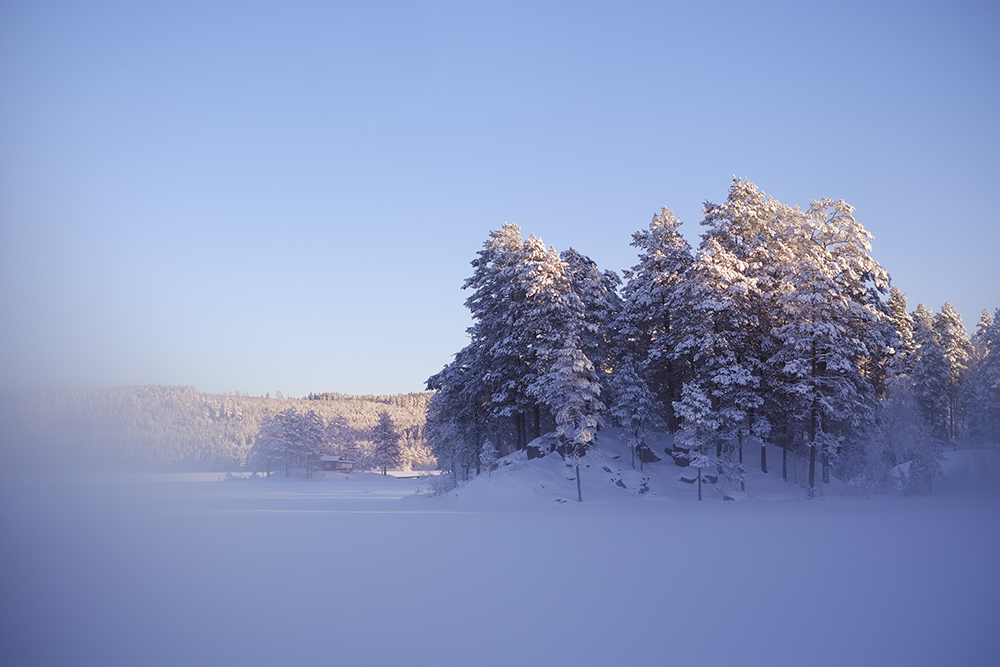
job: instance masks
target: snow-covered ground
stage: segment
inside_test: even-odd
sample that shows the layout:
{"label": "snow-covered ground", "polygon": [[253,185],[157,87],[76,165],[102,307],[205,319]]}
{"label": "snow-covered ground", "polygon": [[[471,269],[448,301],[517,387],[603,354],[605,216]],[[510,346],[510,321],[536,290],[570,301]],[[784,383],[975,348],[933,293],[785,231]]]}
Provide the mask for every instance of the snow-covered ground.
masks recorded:
{"label": "snow-covered ground", "polygon": [[530,461],[521,457],[455,491],[429,498],[430,480],[369,474],[220,481],[220,477],[53,476],[0,478],[0,665],[994,665],[1000,653],[1000,503],[990,494],[913,497],[853,495],[836,481],[812,501],[796,481],[782,482],[780,453],[769,451],[769,475],[759,474],[759,448],[747,457],[749,475],[744,502],[725,502],[718,486],[706,486],[704,503],[668,458],[638,473],[613,442],[605,441],[602,455],[581,473],[584,502],[577,504],[574,471],[555,456]]}

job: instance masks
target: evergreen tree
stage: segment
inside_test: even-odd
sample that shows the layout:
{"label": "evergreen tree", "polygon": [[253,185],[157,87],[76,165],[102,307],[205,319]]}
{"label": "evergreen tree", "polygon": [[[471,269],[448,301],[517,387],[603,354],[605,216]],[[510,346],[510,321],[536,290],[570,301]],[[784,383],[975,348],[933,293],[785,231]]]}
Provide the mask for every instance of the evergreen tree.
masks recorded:
{"label": "evergreen tree", "polygon": [[[739,325],[740,331],[726,342],[734,354],[729,363],[738,365],[749,383],[739,387],[740,398],[731,393],[729,400],[737,407],[734,416],[739,418],[734,435],[741,439],[751,421],[757,423],[760,437],[766,437],[779,425],[779,435],[787,435],[789,418],[785,404],[775,399],[780,393],[780,377],[769,371],[765,362],[772,351],[768,347],[774,329],[783,323],[779,298],[784,282],[785,269],[794,259],[794,249],[788,246],[788,231],[801,223],[800,212],[769,197],[748,180],[734,178],[725,202],[721,204],[705,202],[701,251],[717,257],[716,262],[730,272],[727,282],[732,285],[734,306],[743,312],[743,322]],[[762,468],[766,467],[765,450],[762,446]],[[751,407],[758,399],[764,399],[761,407]],[[787,448],[790,442],[785,436],[780,443]],[[690,310],[690,297],[686,297],[685,311]],[[725,457],[732,469],[732,455]],[[745,412],[746,408],[752,408],[753,416]],[[717,454],[722,455],[722,447],[717,447]]]}
{"label": "evergreen tree", "polygon": [[[672,355],[675,343],[672,328],[672,319],[679,305],[676,292],[685,272],[693,261],[692,249],[679,232],[681,221],[666,207],[653,217],[648,229],[634,232],[631,245],[639,250],[639,263],[625,272],[626,283],[624,287],[622,308],[611,333],[614,339],[617,359],[630,358],[635,371],[655,398],[655,405],[664,411],[661,420],[671,432],[677,431],[679,424],[672,404],[681,398],[681,388],[690,366],[689,360]],[[616,383],[620,388],[624,383],[620,381]]]}
{"label": "evergreen tree", "polygon": [[948,390],[949,405],[948,410],[948,436],[952,441],[960,434],[964,425],[962,405],[963,381],[974,350],[961,317],[947,301],[932,319],[933,326],[939,337],[940,345],[949,369]]}
{"label": "evergreen tree", "polygon": [[611,334],[614,322],[618,320],[622,307],[622,300],[618,293],[621,283],[619,276],[611,271],[600,272],[594,261],[571,248],[560,255],[569,279],[569,290],[579,298],[583,309],[583,323],[580,334],[582,352],[593,362],[602,380],[607,380],[616,363],[616,352]]}
{"label": "evergreen tree", "polygon": [[829,463],[847,441],[861,439],[873,426],[878,390],[865,361],[886,359],[893,338],[888,310],[878,297],[888,289],[888,274],[869,256],[871,235],[854,220],[852,206],[824,198],[813,203],[799,223],[787,231],[787,245],[794,250],[794,260],[785,265],[780,299],[783,324],[772,331],[776,349],[769,363],[781,380],[781,392],[797,420],[806,428],[810,445],[809,489],[814,490],[816,454],[822,457],[824,483],[829,481]]}
{"label": "evergreen tree", "polygon": [[984,309],[976,331],[973,337],[974,349],[964,385],[963,400],[967,407],[968,421],[968,433],[973,442],[985,444],[1000,443],[1000,308],[995,315]]}
{"label": "evergreen tree", "polygon": [[531,380],[534,357],[532,345],[533,332],[527,330],[523,323],[527,306],[526,284],[522,276],[531,251],[538,248],[537,239],[531,238],[528,243],[522,240],[519,226],[509,223],[492,233],[473,263],[474,273],[464,284],[463,289],[472,289],[474,293],[465,301],[475,322],[469,330],[473,354],[468,355],[477,383],[487,397],[483,405],[486,420],[491,421],[514,417],[517,449],[523,449],[527,445],[525,414],[535,406],[525,391]]}
{"label": "evergreen tree", "polygon": [[622,427],[621,440],[630,450],[632,458],[631,465],[635,468],[635,456],[636,448],[645,443],[652,430],[663,425],[660,415],[662,409],[644,381],[635,370],[635,362],[631,355],[627,354],[623,358],[619,359],[613,370],[608,392],[612,397],[608,412],[614,424]]}
{"label": "evergreen tree", "polygon": [[482,468],[485,468],[489,474],[496,466],[498,457],[496,448],[490,439],[485,440],[481,449],[479,457]]}
{"label": "evergreen tree", "polygon": [[387,467],[394,467],[399,464],[402,454],[400,447],[400,436],[388,412],[380,412],[378,423],[373,430],[372,441],[375,445],[374,454],[374,460],[377,467],[381,467],[383,476],[387,474]]}
{"label": "evergreen tree", "polygon": [[934,329],[931,312],[923,304],[919,304],[914,314],[914,329],[915,359],[912,381],[923,428],[926,433],[938,442],[945,442],[949,433],[948,412],[950,403],[949,390],[951,372],[940,341],[940,334]]}
{"label": "evergreen tree", "polygon": [[303,414],[298,413],[294,408],[289,408],[279,413],[262,419],[255,441],[255,457],[266,465],[269,473],[271,463],[278,459],[284,463],[285,476],[288,476],[290,466],[305,465],[308,470],[311,461],[322,454],[324,425],[322,418],[311,410]]}
{"label": "evergreen tree", "polygon": [[485,418],[486,391],[475,371],[475,350],[470,346],[457,353],[455,360],[427,381],[427,389],[435,392],[428,407],[426,426],[428,443],[432,450],[440,468],[451,472],[452,480],[457,480],[460,470],[467,478],[469,470],[477,464],[475,457],[486,427]]}
{"label": "evergreen tree", "polygon": [[748,265],[722,246],[715,237],[710,237],[678,288],[681,303],[686,305],[675,314],[674,325],[677,341],[672,354],[675,359],[688,358],[692,360],[692,377],[685,383],[681,401],[674,406],[683,419],[679,440],[700,453],[713,446],[725,477],[743,486],[742,440],[752,434],[766,436],[769,428],[759,411],[762,406],[760,343],[753,337],[760,329],[755,318],[756,282],[746,275]]}
{"label": "evergreen tree", "polygon": [[918,304],[917,310],[913,313],[914,327],[915,360],[911,377],[916,404],[920,417],[921,429],[910,455],[910,466],[905,482],[908,491],[917,493],[933,491],[934,482],[941,477],[941,466],[943,443],[948,439],[950,431],[949,409],[950,405],[949,387],[951,371],[941,343],[940,334],[934,329],[931,311],[922,304]]}
{"label": "evergreen tree", "polygon": [[915,348],[913,340],[913,318],[907,311],[907,294],[900,291],[898,287],[892,286],[888,300],[888,305],[891,315],[891,319],[896,335],[897,341],[891,361],[891,365],[894,375],[905,375],[912,371],[911,358]]}

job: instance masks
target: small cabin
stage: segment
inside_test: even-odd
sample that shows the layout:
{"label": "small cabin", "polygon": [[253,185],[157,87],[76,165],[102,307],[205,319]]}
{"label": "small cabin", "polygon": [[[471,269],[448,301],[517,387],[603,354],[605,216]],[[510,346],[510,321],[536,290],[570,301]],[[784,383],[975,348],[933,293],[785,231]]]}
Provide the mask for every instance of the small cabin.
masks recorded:
{"label": "small cabin", "polygon": [[341,455],[330,456],[329,455],[320,457],[321,466],[323,471],[353,472],[353,462],[345,459]]}

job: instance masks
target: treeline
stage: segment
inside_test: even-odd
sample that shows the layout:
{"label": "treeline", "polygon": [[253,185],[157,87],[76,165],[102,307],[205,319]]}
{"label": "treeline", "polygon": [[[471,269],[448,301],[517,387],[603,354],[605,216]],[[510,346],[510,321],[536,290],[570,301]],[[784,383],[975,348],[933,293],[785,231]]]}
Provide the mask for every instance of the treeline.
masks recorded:
{"label": "treeline", "polygon": [[0,452],[8,463],[29,463],[34,466],[113,468],[140,470],[205,471],[247,469],[255,464],[255,443],[262,424],[282,412],[305,413],[312,411],[322,423],[330,453],[356,453],[362,468],[371,457],[372,437],[382,412],[390,416],[400,436],[402,466],[433,467],[433,459],[425,442],[424,421],[430,394],[420,393],[375,398],[335,394],[315,395],[314,400],[206,394],[189,387],[151,386],[8,391],[0,404]]}
{"label": "treeline", "polygon": [[870,234],[855,219],[850,204],[823,198],[804,210],[779,203],[745,180],[734,179],[724,204],[705,203],[700,246],[692,248],[679,232],[681,222],[666,207],[632,238],[639,262],[621,278],[572,249],[560,253],[533,236],[523,240],[518,225],[508,224],[490,234],[464,286],[473,320],[469,345],[427,383],[435,392],[428,413],[428,438],[442,467],[466,476],[481,472],[484,458],[524,448],[530,440],[552,429],[566,457],[582,455],[601,423],[622,427],[627,446],[640,448],[654,430],[670,431],[692,465],[715,468],[732,484],[744,484],[746,445],[768,442],[809,458],[809,490],[833,472],[868,487],[887,483],[890,468],[909,462],[907,483],[913,491],[931,491],[940,471],[943,447],[1000,441],[1000,325],[987,310],[972,339],[949,303],[935,315],[922,305],[907,314],[905,294],[891,286],[888,273],[871,255]]}

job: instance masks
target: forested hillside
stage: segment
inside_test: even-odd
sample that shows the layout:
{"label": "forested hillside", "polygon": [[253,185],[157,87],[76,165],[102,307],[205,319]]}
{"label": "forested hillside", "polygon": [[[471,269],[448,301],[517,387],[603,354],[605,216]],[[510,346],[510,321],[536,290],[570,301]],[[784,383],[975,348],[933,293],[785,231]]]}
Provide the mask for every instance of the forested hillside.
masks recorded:
{"label": "forested hillside", "polygon": [[136,470],[223,470],[252,469],[261,462],[253,457],[255,440],[263,421],[289,409],[302,414],[312,411],[322,420],[324,448],[329,452],[349,455],[365,467],[373,448],[371,436],[381,413],[387,412],[401,437],[403,468],[433,466],[423,435],[426,407],[431,394],[419,393],[388,396],[353,396],[341,394],[320,394],[301,399],[206,394],[190,387],[156,386],[127,386],[110,388],[24,390],[7,393],[0,404],[0,451],[6,462],[56,467],[125,468]]}

